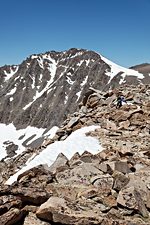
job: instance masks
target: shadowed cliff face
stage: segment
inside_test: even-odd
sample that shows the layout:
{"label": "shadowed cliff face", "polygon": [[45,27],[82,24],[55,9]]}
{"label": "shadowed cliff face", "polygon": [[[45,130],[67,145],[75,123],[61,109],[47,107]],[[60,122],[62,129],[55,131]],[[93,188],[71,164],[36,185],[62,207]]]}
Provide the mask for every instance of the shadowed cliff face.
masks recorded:
{"label": "shadowed cliff face", "polygon": [[139,76],[134,74],[133,69],[126,72],[123,68],[109,62],[102,56],[94,52],[81,49],[71,49],[64,52],[57,52],[53,51],[43,54],[33,55],[28,58],[19,65],[17,66],[5,66],[0,68],[0,95],[1,99],[0,104],[0,122],[6,124],[13,123],[18,129],[27,127],[28,125],[32,126],[45,128],[54,126],[55,125],[59,126],[69,113],[73,113],[78,108],[78,104],[89,89],[91,87],[101,90],[106,90],[110,88],[114,88],[122,84],[130,84],[149,83],[150,79],[149,75],[141,75]]}

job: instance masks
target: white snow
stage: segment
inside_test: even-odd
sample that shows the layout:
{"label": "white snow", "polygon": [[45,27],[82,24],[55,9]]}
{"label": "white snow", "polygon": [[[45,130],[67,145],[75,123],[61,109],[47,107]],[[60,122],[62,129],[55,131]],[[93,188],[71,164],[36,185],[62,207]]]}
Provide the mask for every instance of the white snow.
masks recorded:
{"label": "white snow", "polygon": [[[139,73],[139,72],[132,69],[128,69],[118,65],[109,60],[101,55],[100,54],[101,59],[107,64],[111,67],[111,71],[110,72],[108,71],[107,70],[106,75],[110,76],[110,79],[108,83],[110,83],[110,82],[113,78],[116,75],[120,72],[123,72],[122,76],[124,79],[126,75],[138,76],[137,77],[139,78],[137,79],[142,79],[144,78],[143,74]],[[120,83],[123,82],[122,78],[120,82]]]}
{"label": "white snow", "polygon": [[7,95],[13,95],[16,91],[17,88],[15,86],[11,91],[6,94]]}
{"label": "white snow", "polygon": [[81,91],[77,92],[76,94],[78,97],[76,101],[78,101],[80,97],[81,93]]}
{"label": "white snow", "polygon": [[65,97],[64,104],[66,104],[68,100],[68,97],[66,91],[65,93]]}
{"label": "white snow", "polygon": [[4,71],[4,72],[6,76],[5,81],[9,79],[11,78],[9,77],[12,77],[18,70],[19,66],[15,66],[15,68],[13,65],[13,69],[11,66],[10,68],[10,72]]}
{"label": "white snow", "polygon": [[52,83],[54,79],[54,77],[56,73],[57,68],[57,64],[56,60],[51,57],[50,54],[45,54],[41,56],[44,58],[42,59],[48,59],[50,61],[48,67],[47,67],[51,75],[51,79],[50,82]]}
{"label": "white snow", "polygon": [[29,75],[30,79],[31,77],[32,83],[32,89],[36,88],[35,87],[35,77],[30,74]]}
{"label": "white snow", "polygon": [[88,75],[87,75],[81,84],[81,87],[85,85],[86,84],[88,79]]}
{"label": "white snow", "polygon": [[86,64],[86,66],[88,66],[91,60],[89,59],[87,60],[81,60],[78,64],[77,62],[77,66],[81,66],[84,61]]}
{"label": "white snow", "polygon": [[10,99],[10,102],[13,101],[13,97],[10,97],[9,101]]}
{"label": "white snow", "polygon": [[91,60],[89,59],[87,60],[86,61],[86,66],[88,66]]}
{"label": "white snow", "polygon": [[81,51],[78,52],[75,54],[71,56],[70,57],[71,53],[69,56],[69,58],[75,58],[75,57],[83,54],[83,52],[79,52]]}
{"label": "white snow", "polygon": [[74,85],[72,84],[76,81],[72,81],[70,77],[68,75],[67,77],[67,81],[70,85]]}
{"label": "white snow", "polygon": [[[54,127],[46,133],[43,136],[45,129],[42,128],[40,129],[33,127],[30,126],[24,129],[16,130],[15,126],[12,124],[7,125],[0,123],[0,131],[1,129],[0,136],[0,160],[6,156],[7,156],[5,149],[6,146],[2,143],[7,141],[12,142],[17,145],[18,145],[18,150],[16,151],[17,155],[18,155],[24,151],[25,149],[25,147],[21,144],[30,137],[35,134],[35,137],[30,140],[27,144],[29,144],[33,141],[42,136],[52,138],[55,134],[58,127]],[[21,136],[25,136],[20,140],[19,141],[19,137],[21,137]]]}
{"label": "white snow", "polygon": [[38,55],[33,55],[32,54],[31,59],[37,59],[38,57]]}
{"label": "white snow", "polygon": [[28,170],[41,164],[46,164],[49,166],[55,161],[59,153],[63,153],[69,160],[77,151],[80,154],[87,150],[93,154],[95,154],[101,151],[102,147],[97,139],[93,137],[87,136],[85,134],[90,131],[94,131],[97,128],[99,128],[99,126],[94,126],[84,127],[73,132],[66,140],[62,141],[58,141],[50,145],[32,160],[25,165],[27,166],[24,167],[8,179],[6,183],[7,185],[11,185],[13,182],[17,180],[18,175],[19,175]]}
{"label": "white snow", "polygon": [[80,88],[81,90],[75,94],[78,96],[78,97],[76,101],[78,101],[81,95],[83,88],[83,87],[87,82],[88,78],[88,74],[84,79],[80,85],[81,87]]}
{"label": "white snow", "polygon": [[40,56],[37,60],[40,67],[40,68],[44,69],[43,60]]}
{"label": "white snow", "polygon": [[[38,63],[40,63],[41,68],[43,65],[43,60],[44,59],[46,59],[48,59],[50,62],[47,68],[48,68],[49,72],[50,72],[50,76],[51,76],[49,81],[48,81],[46,85],[41,92],[37,91],[36,92],[35,97],[34,95],[33,100],[24,107],[22,108],[25,110],[35,101],[42,96],[44,92],[48,91],[49,92],[51,91],[51,87],[54,81],[55,76],[57,67],[57,62],[53,59],[49,56],[51,55],[44,54],[46,55],[43,55],[43,58],[39,58],[34,56],[32,56],[33,58],[38,58],[38,59]],[[35,83],[33,79],[32,89],[33,87],[34,85],[35,87]],[[41,80],[41,76],[40,74],[40,78]]]}
{"label": "white snow", "polygon": [[84,61],[85,60],[81,60],[78,64],[77,62],[77,66],[81,66]]}
{"label": "white snow", "polygon": [[55,136],[56,132],[59,128],[56,126],[52,127],[49,131],[46,132],[46,137],[51,138],[53,138]]}

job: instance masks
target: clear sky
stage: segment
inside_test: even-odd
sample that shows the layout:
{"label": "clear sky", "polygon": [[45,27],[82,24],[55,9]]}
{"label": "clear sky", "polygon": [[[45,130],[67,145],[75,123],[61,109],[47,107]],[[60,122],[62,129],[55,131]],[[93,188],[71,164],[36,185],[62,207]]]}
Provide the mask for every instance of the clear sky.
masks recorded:
{"label": "clear sky", "polygon": [[50,50],[63,51],[73,47],[91,50],[98,52],[107,58],[120,65],[127,67],[138,64],[147,62],[150,63],[150,0],[0,0],[0,66],[7,64],[19,64],[28,56],[35,53],[43,53]]}

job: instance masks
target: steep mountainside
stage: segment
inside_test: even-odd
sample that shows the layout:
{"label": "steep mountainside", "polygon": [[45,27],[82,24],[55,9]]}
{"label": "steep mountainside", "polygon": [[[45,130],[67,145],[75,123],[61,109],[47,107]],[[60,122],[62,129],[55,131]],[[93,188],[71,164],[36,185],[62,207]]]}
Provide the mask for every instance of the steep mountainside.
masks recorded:
{"label": "steep mountainside", "polygon": [[[37,148],[29,148],[16,157],[7,158],[0,163],[0,225],[56,225],[60,224],[65,225],[115,225],[150,225],[150,122],[150,85],[140,85],[134,86],[124,85],[106,92],[90,88],[91,93],[79,103],[79,110],[69,115],[52,138],[48,138]],[[121,107],[116,109],[116,97],[118,93],[123,94],[128,102]]]}
{"label": "steep mountainside", "polygon": [[0,104],[0,123],[4,123],[6,124],[13,123],[17,129],[26,128],[28,125],[40,128],[50,128],[55,125],[59,126],[69,113],[73,113],[77,108],[78,104],[90,87],[96,88],[100,90],[107,90],[116,87],[121,84],[129,84],[150,83],[150,76],[141,74],[136,71],[130,69],[126,69],[115,64],[95,52],[81,49],[71,49],[64,52],[57,52],[53,51],[42,54],[33,55],[28,58],[19,65],[17,66],[5,66],[0,68],[0,95],[1,99]]}

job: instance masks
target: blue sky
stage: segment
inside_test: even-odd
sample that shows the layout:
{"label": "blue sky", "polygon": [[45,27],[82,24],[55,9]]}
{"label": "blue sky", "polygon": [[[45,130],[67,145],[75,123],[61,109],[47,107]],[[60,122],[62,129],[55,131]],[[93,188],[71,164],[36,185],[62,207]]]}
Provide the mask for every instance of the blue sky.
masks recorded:
{"label": "blue sky", "polygon": [[107,58],[120,65],[127,67],[146,62],[150,63],[150,0],[1,0],[0,4],[0,66],[7,64],[19,64],[28,56],[35,53],[40,53],[52,50],[59,51],[63,51],[73,47],[82,48],[98,52]]}

